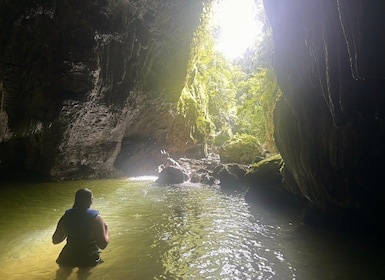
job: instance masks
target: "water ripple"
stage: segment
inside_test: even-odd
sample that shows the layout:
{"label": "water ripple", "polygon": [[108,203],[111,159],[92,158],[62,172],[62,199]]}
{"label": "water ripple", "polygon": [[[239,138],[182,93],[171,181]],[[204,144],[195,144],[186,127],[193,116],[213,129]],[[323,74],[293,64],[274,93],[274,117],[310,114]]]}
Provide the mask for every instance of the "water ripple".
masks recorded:
{"label": "water ripple", "polygon": [[[157,238],[155,246],[163,247],[164,252],[161,260],[166,272],[157,279],[273,279],[276,275],[276,269],[284,270],[286,277],[293,274],[285,260],[283,254],[272,241],[279,233],[279,228],[258,223],[258,218],[251,214],[247,204],[244,200],[242,195],[230,195],[205,186],[188,187],[169,187],[164,189],[165,193],[162,203],[169,205],[163,208],[162,219],[156,226]],[[265,249],[272,245],[275,250]]]}

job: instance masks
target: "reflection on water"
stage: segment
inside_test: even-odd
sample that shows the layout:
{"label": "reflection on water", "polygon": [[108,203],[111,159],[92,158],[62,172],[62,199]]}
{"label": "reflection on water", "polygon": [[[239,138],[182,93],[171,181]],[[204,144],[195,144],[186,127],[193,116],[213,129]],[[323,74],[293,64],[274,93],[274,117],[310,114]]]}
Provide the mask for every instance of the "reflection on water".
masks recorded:
{"label": "reflection on water", "polygon": [[82,280],[89,279],[90,275],[91,277],[91,272],[93,268],[82,268],[78,269],[67,267],[59,267],[56,272],[55,278],[53,279],[60,280],[64,280],[69,279],[69,278],[76,270],[76,279]]}
{"label": "reflection on water", "polygon": [[194,276],[198,276],[202,279],[272,279],[278,269],[291,279],[294,274],[290,265],[283,261],[278,246],[274,244],[274,249],[269,250],[273,237],[277,233],[275,229],[266,225],[261,225],[250,212],[241,195],[219,195],[218,191],[208,188],[191,186],[187,188],[175,188],[168,190],[168,195],[163,198],[162,204],[169,205],[164,210],[160,222],[155,224],[158,236],[155,240],[154,246],[161,247],[163,253],[161,259],[165,272],[159,279],[190,279]]}
{"label": "reflection on water", "polygon": [[[298,214],[287,209],[283,212],[275,212],[260,206],[251,207],[245,202],[241,193],[224,193],[217,189],[201,185],[159,186],[152,183],[153,178],[62,182],[58,183],[2,185],[0,189],[0,243],[2,250],[0,254],[0,279],[178,279],[385,279],[383,269],[384,254],[380,246],[372,246],[369,242],[352,237],[313,230],[295,230]],[[74,192],[81,187],[88,187],[93,191],[95,198],[93,207],[99,210],[109,225],[112,240],[102,254],[105,263],[90,269],[60,269],[54,261],[64,244],[52,245],[51,236],[58,220],[65,210],[72,205]]]}

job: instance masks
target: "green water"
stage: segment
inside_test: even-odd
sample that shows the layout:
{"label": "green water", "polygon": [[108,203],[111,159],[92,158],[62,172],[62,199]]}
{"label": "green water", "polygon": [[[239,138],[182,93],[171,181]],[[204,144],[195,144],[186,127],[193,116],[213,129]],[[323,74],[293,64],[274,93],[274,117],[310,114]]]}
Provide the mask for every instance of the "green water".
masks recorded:
{"label": "green water", "polygon": [[[37,184],[2,183],[0,190],[0,279],[149,279],[385,279],[383,251],[377,246],[355,238],[323,231],[305,230],[295,230],[299,214],[289,209],[279,212],[259,206],[250,207],[244,200],[242,193],[225,193],[213,187],[189,184],[178,186],[159,186],[152,183],[152,179],[117,179],[115,180],[79,181]],[[111,235],[110,245],[101,253],[105,263],[89,270],[60,270],[54,261],[64,244],[52,245],[51,237],[60,216],[72,205],[74,192],[81,187],[88,187],[93,191],[95,199],[92,207],[99,210],[109,226]]]}

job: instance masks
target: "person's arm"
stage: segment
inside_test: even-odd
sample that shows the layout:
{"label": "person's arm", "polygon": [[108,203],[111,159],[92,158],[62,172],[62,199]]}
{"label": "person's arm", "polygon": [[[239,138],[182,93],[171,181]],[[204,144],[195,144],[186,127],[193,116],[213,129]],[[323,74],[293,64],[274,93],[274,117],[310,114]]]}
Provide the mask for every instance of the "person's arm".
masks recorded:
{"label": "person's arm", "polygon": [[94,234],[97,246],[101,249],[105,249],[107,246],[109,242],[109,232],[107,224],[104,222],[103,218],[99,215],[98,214],[95,218],[95,221]]}
{"label": "person's arm", "polygon": [[66,236],[66,235],[63,228],[62,223],[62,218],[61,218],[58,223],[55,231],[52,237],[52,243],[54,244],[58,244],[65,240]]}

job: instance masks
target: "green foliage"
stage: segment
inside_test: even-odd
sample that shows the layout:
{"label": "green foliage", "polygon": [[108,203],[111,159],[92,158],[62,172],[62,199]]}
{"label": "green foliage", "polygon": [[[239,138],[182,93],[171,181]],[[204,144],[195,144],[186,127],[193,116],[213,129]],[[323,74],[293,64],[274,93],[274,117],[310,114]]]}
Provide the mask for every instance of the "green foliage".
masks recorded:
{"label": "green foliage", "polygon": [[236,133],[246,133],[254,135],[263,143],[272,141],[273,127],[273,115],[274,106],[279,95],[279,89],[272,69],[259,68],[246,79],[239,83],[239,88],[237,96],[238,101],[237,106],[237,117],[234,129]]}
{"label": "green foliage", "polygon": [[[208,7],[207,12],[202,18],[202,23],[196,31],[191,47],[189,67],[184,88],[178,103],[179,113],[183,115],[194,124],[193,138],[206,140],[213,137],[215,145],[222,145],[235,134],[253,136],[259,143],[264,143],[269,150],[275,152],[273,137],[273,112],[276,101],[280,93],[271,64],[272,50],[272,43],[271,32],[268,25],[257,44],[253,48],[248,50],[247,54],[243,59],[236,61],[230,61],[221,54],[215,51],[213,34],[214,30],[210,29],[207,16],[211,13]],[[247,137],[238,137],[238,141],[246,141]]]}
{"label": "green foliage", "polygon": [[213,55],[213,41],[208,34],[206,28],[208,18],[209,8],[207,6],[206,12],[202,17],[202,24],[197,28],[191,45],[189,66],[185,84],[178,102],[178,113],[184,116],[192,125],[191,136],[197,141],[204,143],[206,142],[211,132],[213,125],[208,112],[208,101],[209,97],[206,92],[208,83],[207,77],[204,73],[205,68],[209,65]]}

